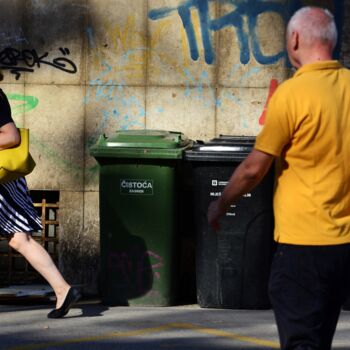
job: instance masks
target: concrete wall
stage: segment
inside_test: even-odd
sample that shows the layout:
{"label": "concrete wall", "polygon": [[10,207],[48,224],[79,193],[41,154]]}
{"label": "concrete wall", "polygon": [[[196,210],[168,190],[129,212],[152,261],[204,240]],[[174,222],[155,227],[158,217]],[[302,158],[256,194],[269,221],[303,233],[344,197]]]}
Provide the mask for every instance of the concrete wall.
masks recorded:
{"label": "concrete wall", "polygon": [[287,65],[284,47],[284,29],[291,12],[299,6],[309,4],[326,6],[335,12],[344,43],[338,50],[344,62],[349,63],[349,23],[341,20],[341,14],[350,10],[349,4],[343,10],[343,1],[318,1],[278,0],[273,1],[237,0],[55,0],[3,0],[0,15],[0,65],[5,76],[1,86],[8,95],[17,125],[30,128],[32,153],[37,162],[37,169],[28,178],[30,189],[60,190],[60,206],[61,270],[71,282],[85,284],[85,292],[96,293],[99,233],[98,212],[98,171],[95,160],[89,156],[88,149],[101,133],[109,134],[118,129],[136,129],[151,128],[181,131],[191,138],[207,140],[219,134],[255,135],[259,132],[264,116],[264,108],[270,92],[291,73]]}

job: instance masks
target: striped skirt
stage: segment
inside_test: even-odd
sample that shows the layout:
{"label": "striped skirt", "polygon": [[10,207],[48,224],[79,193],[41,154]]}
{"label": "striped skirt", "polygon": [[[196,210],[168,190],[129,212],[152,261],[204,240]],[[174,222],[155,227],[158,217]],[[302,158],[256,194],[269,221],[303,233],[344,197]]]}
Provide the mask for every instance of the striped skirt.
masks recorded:
{"label": "striped skirt", "polygon": [[17,232],[23,232],[27,233],[36,232],[42,229],[41,220],[35,209],[27,187],[27,184],[25,178],[21,178],[4,184],[0,184],[0,234],[5,236],[13,234]]}

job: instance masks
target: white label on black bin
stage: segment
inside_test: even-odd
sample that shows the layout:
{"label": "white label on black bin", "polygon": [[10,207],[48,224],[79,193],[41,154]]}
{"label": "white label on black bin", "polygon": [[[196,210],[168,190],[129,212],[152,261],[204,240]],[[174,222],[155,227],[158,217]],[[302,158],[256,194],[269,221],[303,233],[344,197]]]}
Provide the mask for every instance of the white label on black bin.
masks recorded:
{"label": "white label on black bin", "polygon": [[[228,181],[225,181],[216,179],[212,179],[211,182],[211,189],[209,193],[210,198],[211,197],[220,197],[222,193],[223,189],[228,183]],[[229,217],[234,217],[237,215],[236,211],[237,207],[236,204],[232,204],[234,205],[231,205],[229,210],[226,212],[226,216]],[[252,198],[252,194],[251,193],[247,193],[242,196],[244,198]]]}
{"label": "white label on black bin", "polygon": [[120,193],[126,195],[153,195],[153,180],[141,179],[120,179]]}
{"label": "white label on black bin", "polygon": [[212,187],[219,187],[217,186],[225,187],[227,185],[228,181],[223,181],[215,179],[212,179],[211,182]]}
{"label": "white label on black bin", "polygon": [[226,213],[226,216],[233,217],[237,216],[236,215],[236,211],[235,211],[237,206],[235,205],[237,204],[232,204],[229,209]]}
{"label": "white label on black bin", "polygon": [[220,197],[221,196],[221,192],[210,192],[210,197]]}

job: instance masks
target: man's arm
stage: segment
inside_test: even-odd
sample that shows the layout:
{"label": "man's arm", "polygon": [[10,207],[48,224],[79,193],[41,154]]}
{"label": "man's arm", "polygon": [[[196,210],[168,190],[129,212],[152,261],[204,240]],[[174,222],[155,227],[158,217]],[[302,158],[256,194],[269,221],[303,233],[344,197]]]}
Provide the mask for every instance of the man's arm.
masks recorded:
{"label": "man's arm", "polygon": [[229,208],[231,204],[244,194],[248,192],[258,185],[267,173],[273,162],[275,156],[253,149],[247,157],[236,169],[232,175],[221,196],[216,200],[210,203],[207,215],[209,224],[216,232],[220,227],[219,220],[226,212]]}

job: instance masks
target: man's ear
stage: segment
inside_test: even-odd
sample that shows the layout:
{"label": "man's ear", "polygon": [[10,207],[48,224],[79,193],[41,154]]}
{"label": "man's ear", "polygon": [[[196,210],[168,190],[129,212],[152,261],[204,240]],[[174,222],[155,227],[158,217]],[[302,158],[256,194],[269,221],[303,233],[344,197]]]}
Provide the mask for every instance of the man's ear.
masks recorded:
{"label": "man's ear", "polygon": [[292,43],[292,48],[294,51],[298,50],[299,46],[299,33],[297,31],[293,31],[292,34],[292,39],[291,37]]}

